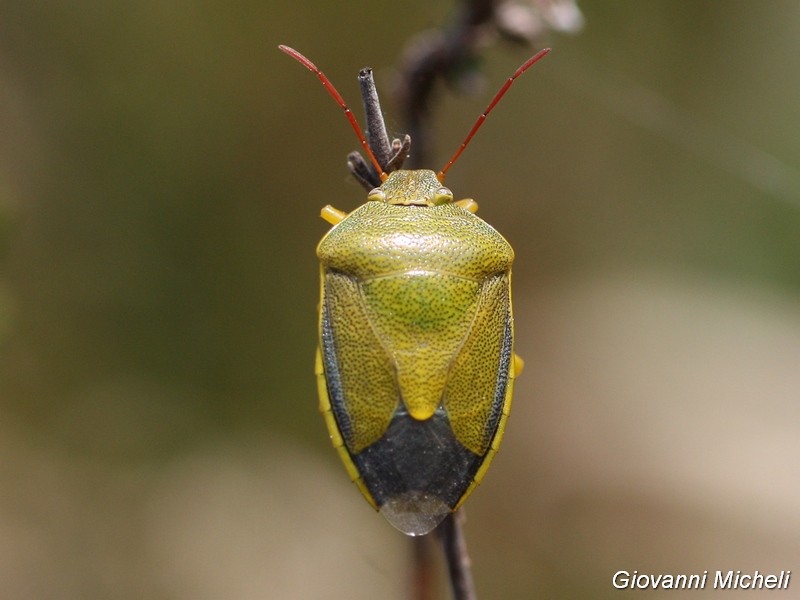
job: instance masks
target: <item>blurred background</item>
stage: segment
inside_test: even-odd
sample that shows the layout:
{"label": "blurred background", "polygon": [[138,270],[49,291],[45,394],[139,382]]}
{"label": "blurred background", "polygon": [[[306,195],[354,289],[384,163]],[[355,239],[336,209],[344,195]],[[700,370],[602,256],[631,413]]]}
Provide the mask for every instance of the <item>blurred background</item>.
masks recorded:
{"label": "blurred background", "polygon": [[[280,42],[296,47],[322,67],[361,117],[356,73],[366,64],[375,68],[389,127],[399,132],[389,93],[399,57],[411,37],[450,18],[452,2],[312,1],[0,2],[0,586],[4,598],[203,600],[407,598],[409,541],[369,508],[341,468],[318,412],[313,370],[318,294],[317,242],[328,227],[317,215],[324,203],[352,211],[366,196],[345,169],[345,155],[359,145],[342,115],[313,76],[275,48]],[[540,39],[555,50],[515,85],[447,179],[456,196],[476,198],[483,218],[502,232],[516,249],[514,284],[518,352],[526,361],[502,450],[468,507],[466,528],[479,598],[611,598],[613,572],[682,573],[722,570],[800,571],[800,110],[800,4],[791,0],[756,3],[743,0],[579,2],[586,23],[578,34],[551,32]],[[444,163],[495,90],[533,49],[497,42],[484,53],[485,89],[468,96],[442,90],[435,111],[433,169]],[[627,591],[627,598],[692,597],[698,592]],[[724,592],[726,599],[759,597],[757,592]]]}

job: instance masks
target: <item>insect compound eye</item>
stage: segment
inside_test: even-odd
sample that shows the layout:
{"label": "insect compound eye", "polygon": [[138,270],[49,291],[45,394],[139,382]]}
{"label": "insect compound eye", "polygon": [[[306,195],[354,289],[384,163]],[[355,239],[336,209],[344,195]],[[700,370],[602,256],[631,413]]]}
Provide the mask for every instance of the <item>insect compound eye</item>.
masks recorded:
{"label": "insect compound eye", "polygon": [[436,205],[446,204],[452,202],[454,197],[450,189],[446,187],[441,187],[437,189],[434,195],[433,203]]}
{"label": "insect compound eye", "polygon": [[386,195],[384,191],[380,188],[375,188],[370,191],[367,197],[367,201],[378,201],[382,202],[385,201]]}

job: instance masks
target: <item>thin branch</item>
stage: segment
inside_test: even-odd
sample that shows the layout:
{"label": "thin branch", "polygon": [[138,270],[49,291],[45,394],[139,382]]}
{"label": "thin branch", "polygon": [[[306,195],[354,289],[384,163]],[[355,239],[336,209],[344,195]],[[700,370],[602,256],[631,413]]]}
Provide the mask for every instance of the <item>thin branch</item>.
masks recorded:
{"label": "thin branch", "polygon": [[463,529],[464,515],[462,508],[456,512],[448,515],[435,531],[442,546],[450,578],[454,600],[477,600],[471,569],[471,562],[468,555]]}
{"label": "thin branch", "polygon": [[414,152],[412,156],[412,166],[418,167],[429,164],[427,136],[430,126],[431,106],[436,83],[440,79],[453,79],[474,57],[481,26],[491,21],[498,0],[466,0],[459,5],[449,26],[445,30],[421,33],[408,44],[400,69],[400,78],[397,88],[397,98],[401,113],[409,133],[414,141]]}
{"label": "thin branch", "polygon": [[[439,81],[454,82],[477,76],[478,55],[487,40],[501,37],[519,44],[536,44],[549,29],[576,33],[583,24],[582,15],[573,0],[461,0],[448,25],[441,30],[424,32],[408,42],[399,70],[400,75],[396,91],[397,103],[408,134],[401,139],[389,140],[371,70],[363,69],[359,76],[366,115],[368,144],[386,173],[401,168],[404,160],[409,156],[412,168],[430,167],[428,141],[434,93]],[[463,509],[447,517],[434,532],[441,544],[455,600],[477,600],[463,529]],[[414,540],[414,560],[413,597],[417,600],[429,600],[432,593],[432,563],[427,540]],[[348,168],[367,190],[381,183],[375,168],[357,152],[348,155]],[[413,153],[409,154],[411,139],[414,143]]]}
{"label": "thin branch", "polygon": [[[395,139],[390,142],[384,120],[379,97],[370,68],[363,68],[358,75],[367,126],[365,134],[369,145],[378,162],[386,173],[402,168],[404,162],[409,154],[411,139],[409,135],[405,135],[403,139]],[[366,161],[359,152],[353,152],[348,155],[348,167],[354,177],[368,190],[380,185],[380,175],[373,165]]]}
{"label": "thin branch", "polygon": [[435,583],[437,579],[434,572],[434,566],[435,562],[432,553],[432,539],[428,536],[419,536],[411,539],[412,558],[411,587],[411,598],[414,600],[434,600]]}
{"label": "thin branch", "polygon": [[366,116],[366,135],[371,148],[381,166],[385,167],[389,162],[392,152],[392,148],[386,128],[376,87],[374,82],[372,69],[367,67],[361,70],[358,77]]}
{"label": "thin branch", "polygon": [[399,78],[396,88],[396,99],[408,132],[414,141],[414,151],[412,155],[412,168],[430,167],[430,149],[428,140],[434,95],[439,81],[463,85],[465,81],[479,79],[479,54],[493,41],[501,38],[515,44],[528,46],[540,44],[549,31],[575,33],[583,27],[583,17],[574,0],[461,0],[448,24],[439,30],[426,31],[418,35],[407,44],[399,69]]}

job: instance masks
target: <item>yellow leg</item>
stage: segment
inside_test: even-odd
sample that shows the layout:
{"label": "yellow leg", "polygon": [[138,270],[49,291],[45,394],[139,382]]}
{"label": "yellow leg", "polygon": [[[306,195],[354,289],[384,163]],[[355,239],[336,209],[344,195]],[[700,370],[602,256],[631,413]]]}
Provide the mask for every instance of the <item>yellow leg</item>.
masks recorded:
{"label": "yellow leg", "polygon": [[478,211],[478,204],[472,199],[468,198],[453,202],[454,204],[474,214]]}
{"label": "yellow leg", "polygon": [[524,367],[524,362],[522,358],[518,355],[515,352],[513,357],[514,365],[514,377],[518,377],[521,373]]}
{"label": "yellow leg", "polygon": [[330,205],[326,205],[326,206],[322,208],[320,215],[323,219],[332,225],[336,225],[347,217],[347,213],[335,208]]}

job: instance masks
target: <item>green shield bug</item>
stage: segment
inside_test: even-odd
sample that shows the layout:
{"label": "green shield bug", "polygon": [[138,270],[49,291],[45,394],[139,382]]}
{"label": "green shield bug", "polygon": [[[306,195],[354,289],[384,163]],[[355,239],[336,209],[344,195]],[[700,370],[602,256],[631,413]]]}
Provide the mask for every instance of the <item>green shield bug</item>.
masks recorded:
{"label": "green shield bug", "polygon": [[332,83],[309,59],[286,45],[279,48],[312,71],[343,110],[383,183],[369,193],[365,204],[348,214],[326,205],[321,216],[333,226],[316,247],[321,266],[321,293],[316,370],[320,407],[332,441],[349,474],[368,502],[399,530],[409,535],[424,535],[464,502],[481,480],[498,449],[510,408],[514,381],[523,363],[514,353],[511,296],[511,267],[514,255],[511,245],[493,228],[474,214],[478,206],[471,200],[454,201],[453,193],[443,185],[445,175],[515,79],[550,51],[546,48],[529,59],[504,83],[447,164],[437,173],[430,170],[395,170],[387,175],[372,151],[354,116]]}

